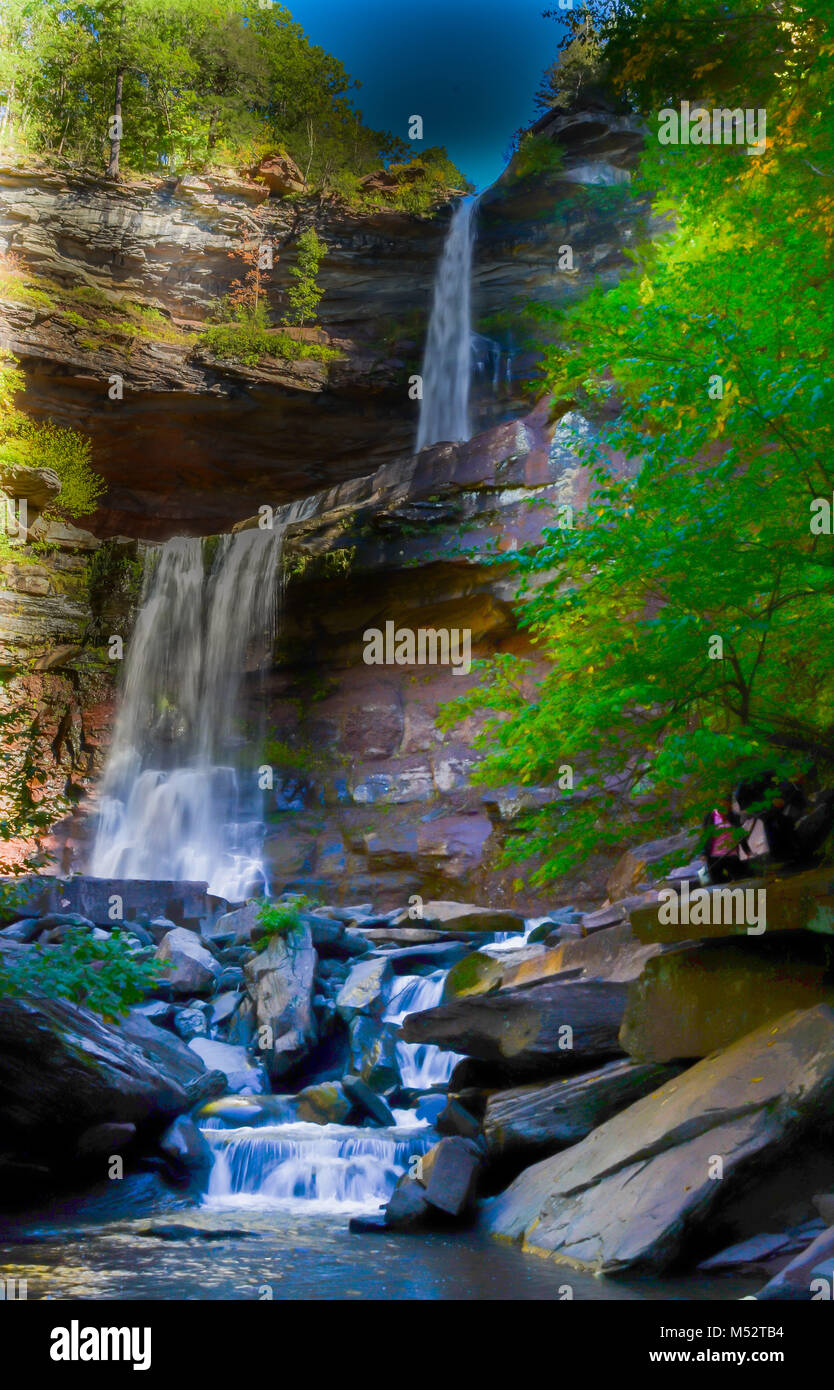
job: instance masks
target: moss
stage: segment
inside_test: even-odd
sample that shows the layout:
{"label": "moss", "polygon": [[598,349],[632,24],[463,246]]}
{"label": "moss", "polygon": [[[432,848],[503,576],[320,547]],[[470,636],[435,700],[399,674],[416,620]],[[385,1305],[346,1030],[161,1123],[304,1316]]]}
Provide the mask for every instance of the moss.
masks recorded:
{"label": "moss", "polygon": [[35,277],[12,271],[0,271],[0,298],[41,308],[53,309],[55,302],[51,294],[44,288],[33,282]]}
{"label": "moss", "polygon": [[310,359],[326,363],[337,360],[343,355],[337,350],[320,344],[301,342],[284,333],[267,329],[256,323],[240,321],[212,325],[199,338],[199,344],[207,349],[213,356],[256,367],[265,357],[291,361]]}

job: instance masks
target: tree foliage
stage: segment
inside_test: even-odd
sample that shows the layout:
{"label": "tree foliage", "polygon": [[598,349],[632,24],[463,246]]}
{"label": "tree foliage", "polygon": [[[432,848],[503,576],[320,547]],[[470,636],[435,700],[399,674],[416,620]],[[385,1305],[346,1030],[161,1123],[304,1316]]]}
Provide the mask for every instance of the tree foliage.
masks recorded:
{"label": "tree foliage", "polygon": [[[547,812],[529,819],[520,855],[543,855],[540,879],[559,874],[603,844],[623,842],[625,820],[651,835],[699,818],[739,777],[763,769],[834,765],[834,543],[830,522],[834,473],[834,280],[834,108],[832,104],[832,43],[823,0],[789,4],[743,0],[730,13],[715,0],[697,0],[681,21],[679,5],[650,0],[621,8],[608,35],[623,87],[649,117],[650,130],[639,179],[668,231],[635,251],[633,273],[563,314],[540,310],[556,340],[546,353],[547,382],[563,421],[563,432],[595,477],[595,494],[572,528],[548,527],[543,547],[518,556],[521,620],[547,663],[541,678],[528,662],[506,655],[488,668],[478,690],[446,713],[448,722],[476,708],[487,713],[485,778],[491,782],[558,785],[558,768],[572,765],[576,781]],[[768,145],[758,157],[735,145],[659,145],[658,108],[685,98],[713,107],[767,108]],[[633,463],[625,473],[611,462],[615,453]]]}
{"label": "tree foliage", "polygon": [[110,124],[119,83],[122,129],[115,168],[174,172],[211,165],[240,165],[278,147],[292,155],[314,188],[339,190],[347,173],[354,177],[409,156],[410,148],[401,138],[367,127],[353,100],[358,85],[339,60],[311,42],[283,5],[260,6],[256,0],[88,0],[87,4],[61,0],[0,0],[0,92],[5,103],[0,118],[0,144],[65,157],[87,166],[114,166]]}

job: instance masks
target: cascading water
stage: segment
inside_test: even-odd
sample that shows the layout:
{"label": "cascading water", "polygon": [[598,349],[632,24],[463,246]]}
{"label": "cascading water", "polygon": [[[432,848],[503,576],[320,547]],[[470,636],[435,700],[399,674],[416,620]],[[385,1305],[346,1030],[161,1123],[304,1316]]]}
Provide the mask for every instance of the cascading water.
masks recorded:
{"label": "cascading water", "polygon": [[[418,1090],[427,1090],[436,1085],[445,1085],[449,1080],[455,1065],[461,1059],[457,1053],[443,1050],[432,1044],[412,1044],[396,1042],[396,1057],[403,1085]],[[401,1024],[407,1015],[434,1007],[440,1003],[446,972],[439,971],[427,976],[402,976],[390,998],[385,1018],[387,1022]]]}
{"label": "cascading water", "polygon": [[439,441],[460,441],[470,438],[469,396],[472,366],[471,295],[472,256],[475,234],[478,198],[467,198],[460,201],[453,214],[436,275],[422,371],[422,397],[416,445],[418,451]]}
{"label": "cascading water", "polygon": [[[318,1125],[290,1120],[225,1129],[208,1123],[203,1131],[215,1154],[206,1199],[209,1207],[258,1206],[296,1207],[321,1212],[372,1211],[389,1199],[398,1178],[407,1171],[412,1157],[426,1152],[439,1136],[414,1111],[396,1110],[394,1128],[359,1128],[336,1124]],[[425,1091],[446,1084],[458,1056],[433,1046],[397,1043],[396,1056],[403,1088]],[[388,1003],[385,1022],[400,1022],[409,1013],[436,1005],[441,997],[446,972],[438,971],[429,976],[399,976]]]}
{"label": "cascading water", "polygon": [[412,1155],[426,1153],[435,1136],[409,1128],[358,1128],[335,1124],[298,1123],[233,1129],[229,1131],[210,1129],[204,1131],[215,1155],[206,1198],[207,1205],[225,1207],[258,1206],[297,1207],[323,1213],[373,1209],[389,1198],[399,1177],[407,1170]]}
{"label": "cascading water", "polygon": [[102,783],[99,819],[89,872],[98,877],[205,880],[214,894],[236,902],[266,882],[260,855],[264,832],[262,800],[253,766],[245,773],[241,756],[245,743],[238,698],[244,671],[263,664],[273,646],[277,589],[276,576],[286,524],[300,514],[298,508],[287,508],[274,529],[252,529],[221,538],[210,572],[205,574],[202,540],[177,537],[166,543],[146,573],[143,599],[128,653],[119,713]]}

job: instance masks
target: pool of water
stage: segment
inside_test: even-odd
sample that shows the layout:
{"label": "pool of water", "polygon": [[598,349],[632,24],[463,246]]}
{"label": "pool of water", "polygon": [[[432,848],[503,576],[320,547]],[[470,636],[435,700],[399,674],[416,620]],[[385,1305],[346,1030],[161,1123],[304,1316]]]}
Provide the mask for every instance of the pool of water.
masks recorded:
{"label": "pool of water", "polygon": [[295,1211],[262,1211],[246,1208],[217,1211],[203,1206],[177,1210],[151,1219],[107,1223],[83,1229],[39,1229],[0,1240],[0,1279],[27,1279],[27,1299],[142,1300],[476,1300],[734,1300],[756,1291],[763,1281],[737,1278],[609,1279],[579,1273],[474,1232],[405,1235],[350,1233],[347,1217]]}

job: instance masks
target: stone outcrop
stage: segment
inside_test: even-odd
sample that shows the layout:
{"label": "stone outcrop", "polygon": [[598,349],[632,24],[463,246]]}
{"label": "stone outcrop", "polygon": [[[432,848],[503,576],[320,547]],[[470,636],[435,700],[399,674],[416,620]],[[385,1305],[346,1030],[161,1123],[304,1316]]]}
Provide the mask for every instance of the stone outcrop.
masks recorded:
{"label": "stone outcrop", "polygon": [[493,1159],[511,1158],[527,1163],[585,1139],[593,1130],[618,1113],[658,1088],[677,1074],[679,1068],[618,1060],[606,1064],[593,1072],[491,1093],[487,1097],[482,1128]]}
{"label": "stone outcrop", "polygon": [[[87,1159],[103,1152],[92,1140],[90,1130],[102,1124],[133,1127],[144,1140],[152,1139],[179,1115],[219,1092],[200,1059],[177,1039],[143,1020],[130,1019],[122,1026],[110,1026],[88,1010],[63,1000],[28,997],[0,999],[0,1105],[5,1202],[13,1196],[15,1178],[40,1168],[65,1182],[72,1153]],[[125,1139],[111,1133],[116,1151]]]}
{"label": "stone outcrop", "polygon": [[[598,1128],[581,1143],[524,1171],[486,1210],[485,1225],[493,1234],[522,1242],[525,1248],[588,1270],[612,1273],[633,1269],[672,1269],[694,1245],[720,1247],[757,1231],[738,1227],[751,1218],[751,1201],[802,1136],[828,1130],[834,1093],[834,1012],[825,1004],[809,1010],[792,1012],[704,1060]],[[792,1197],[798,1196],[796,1172]]]}
{"label": "stone outcrop", "polygon": [[317,1033],[312,1004],[313,975],[316,959],[308,927],[301,927],[285,936],[274,935],[263,950],[244,965],[246,986],[254,1007],[257,1027],[266,1030],[263,1048],[264,1062],[271,1077],[277,1078],[289,1071],[304,1057],[316,1039]]}
{"label": "stone outcrop", "polygon": [[561,982],[551,981],[479,996],[467,996],[425,1011],[409,1015],[402,1025],[402,1037],[409,1043],[431,1043],[485,1062],[496,1063],[511,1075],[575,1073],[584,1063],[609,1058],[620,1053],[618,1038],[627,991],[623,985],[608,982],[571,980]]}

